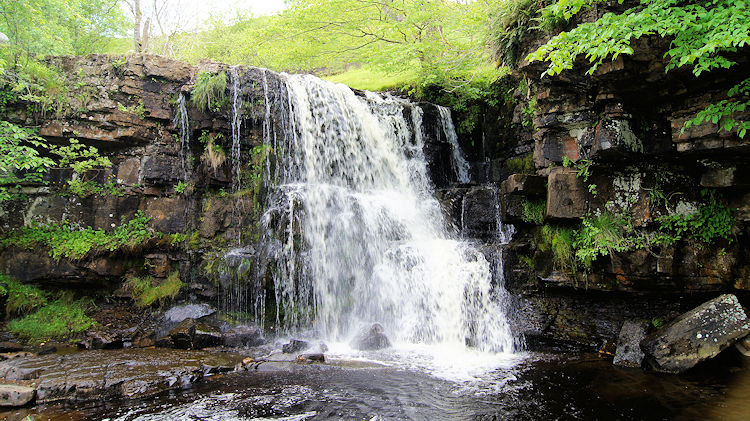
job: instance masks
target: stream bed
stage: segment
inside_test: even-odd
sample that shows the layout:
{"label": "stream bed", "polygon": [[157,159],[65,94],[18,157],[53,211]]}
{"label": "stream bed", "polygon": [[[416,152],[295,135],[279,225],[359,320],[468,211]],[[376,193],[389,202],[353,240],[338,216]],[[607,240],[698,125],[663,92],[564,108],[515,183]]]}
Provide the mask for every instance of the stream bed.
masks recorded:
{"label": "stream bed", "polygon": [[262,364],[259,369],[211,376],[187,389],[167,392],[144,399],[99,401],[72,406],[64,403],[41,405],[32,408],[0,412],[0,417],[9,420],[73,420],[84,419],[111,420],[311,420],[334,419],[385,420],[445,420],[468,419],[490,420],[579,419],[746,419],[750,413],[750,363],[731,353],[686,374],[678,376],[652,373],[637,369],[618,368],[596,354],[557,354],[527,353],[507,360],[503,367],[485,373],[482,377],[471,380],[449,380],[403,364],[377,363],[362,359],[331,359],[325,364]]}

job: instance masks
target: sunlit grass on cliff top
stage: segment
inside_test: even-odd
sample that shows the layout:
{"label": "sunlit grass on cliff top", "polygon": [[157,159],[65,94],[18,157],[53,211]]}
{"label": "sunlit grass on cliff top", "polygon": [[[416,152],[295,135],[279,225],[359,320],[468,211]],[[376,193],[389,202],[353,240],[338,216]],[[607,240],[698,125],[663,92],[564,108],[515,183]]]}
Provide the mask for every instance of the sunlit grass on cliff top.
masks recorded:
{"label": "sunlit grass on cliff top", "polygon": [[322,76],[323,79],[337,83],[342,83],[352,88],[373,91],[383,91],[395,89],[412,84],[418,75],[413,71],[394,73],[388,73],[366,67],[360,67],[358,68],[351,68],[341,73],[327,76]]}

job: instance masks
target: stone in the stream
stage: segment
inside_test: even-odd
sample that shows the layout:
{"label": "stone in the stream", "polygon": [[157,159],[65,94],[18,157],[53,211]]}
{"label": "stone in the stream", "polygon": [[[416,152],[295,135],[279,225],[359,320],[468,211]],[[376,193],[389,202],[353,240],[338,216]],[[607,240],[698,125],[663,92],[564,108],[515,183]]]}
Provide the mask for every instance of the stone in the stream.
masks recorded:
{"label": "stone in the stream", "polygon": [[375,323],[368,329],[359,334],[355,339],[353,343],[353,347],[359,350],[377,350],[387,348],[391,346],[390,342],[384,332],[383,328],[379,323]]}
{"label": "stone in the stream", "polygon": [[308,342],[300,340],[293,339],[288,344],[283,345],[282,350],[285,353],[290,354],[298,352],[309,348],[310,346]]}
{"label": "stone in the stream", "polygon": [[645,353],[646,361],[657,371],[672,373],[681,373],[693,367],[700,362],[714,357],[726,348],[750,333],[750,321],[738,301],[735,295],[726,294],[705,303],[694,309],[685,313],[661,329],[651,334],[641,341],[640,346]]}
{"label": "stone in the stream", "polygon": [[308,354],[302,354],[297,357],[297,361],[300,362],[307,362],[305,363],[314,362],[325,362],[325,357],[323,353],[310,353]]}
{"label": "stone in the stream", "polygon": [[241,325],[230,328],[223,333],[223,341],[226,346],[235,347],[249,347],[262,345],[265,341],[262,337],[260,329],[254,326],[249,326]]}
{"label": "stone in the stream", "polygon": [[736,348],[740,351],[740,353],[747,357],[750,357],[750,335],[747,336],[740,340],[735,344]]}
{"label": "stone in the stream", "polygon": [[648,325],[646,321],[628,320],[624,322],[619,334],[615,356],[612,364],[625,367],[641,367],[644,356],[644,354],[640,347],[640,343],[646,336]]}
{"label": "stone in the stream", "polygon": [[35,397],[35,389],[25,386],[4,384],[0,386],[0,406],[4,406],[19,407],[28,404]]}
{"label": "stone in the stream", "polygon": [[189,349],[193,347],[193,337],[195,333],[196,323],[194,319],[190,318],[184,320],[177,326],[171,330],[168,335],[172,338],[175,348],[180,349]]}
{"label": "stone in the stream", "polygon": [[86,338],[78,342],[78,347],[85,349],[119,349],[123,348],[123,342],[122,338],[117,337],[109,333],[101,331],[91,331],[87,333]]}

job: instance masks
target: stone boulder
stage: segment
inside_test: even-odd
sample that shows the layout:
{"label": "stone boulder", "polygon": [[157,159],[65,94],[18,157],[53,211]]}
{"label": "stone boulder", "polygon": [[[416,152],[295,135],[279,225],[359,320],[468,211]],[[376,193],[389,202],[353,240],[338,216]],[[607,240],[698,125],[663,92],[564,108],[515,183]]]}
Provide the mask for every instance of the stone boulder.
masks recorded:
{"label": "stone boulder", "polygon": [[193,338],[193,349],[200,349],[223,345],[223,340],[222,333],[218,328],[204,323],[200,322],[195,325],[195,328]]}
{"label": "stone boulder", "polygon": [[36,392],[33,388],[24,386],[5,384],[0,386],[0,406],[6,406],[17,407],[25,405],[33,400]]}
{"label": "stone boulder", "polygon": [[628,320],[624,322],[619,334],[615,356],[613,364],[619,366],[640,368],[643,361],[644,354],[640,347],[640,343],[646,336],[648,327],[648,323],[644,321],[636,321]]}
{"label": "stone boulder", "polygon": [[84,349],[118,349],[123,348],[124,342],[121,338],[108,332],[100,331],[88,331],[86,337],[86,338],[78,342],[78,347]]}
{"label": "stone boulder", "polygon": [[283,345],[282,350],[285,353],[290,354],[298,352],[309,348],[310,344],[305,341],[293,339],[288,344]]}
{"label": "stone boulder", "polygon": [[226,346],[235,347],[248,347],[263,345],[265,342],[262,336],[262,333],[258,327],[239,325],[226,330],[223,334],[223,341]]}
{"label": "stone boulder", "polygon": [[390,342],[384,332],[383,328],[379,323],[375,323],[368,329],[360,333],[355,339],[352,345],[355,349],[362,350],[377,350],[387,348],[391,346]]}
{"label": "stone boulder", "polygon": [[[223,338],[220,329],[205,322],[196,320],[188,317],[175,327],[169,331],[169,335],[175,348],[180,349],[199,349],[223,345]],[[157,346],[163,342],[166,346],[169,342],[160,340],[157,340]]]}
{"label": "stone boulder", "polygon": [[714,357],[722,351],[750,333],[750,321],[738,301],[735,295],[725,294],[705,303],[694,309],[683,314],[666,326],[648,336],[640,342],[640,346],[645,354],[646,360],[654,370],[669,373],[681,373],[693,367],[700,362]]}
{"label": "stone boulder", "polygon": [[214,314],[217,311],[208,304],[190,304],[186,305],[175,306],[164,312],[164,319],[169,322],[174,323],[179,323],[189,318],[196,319]]}

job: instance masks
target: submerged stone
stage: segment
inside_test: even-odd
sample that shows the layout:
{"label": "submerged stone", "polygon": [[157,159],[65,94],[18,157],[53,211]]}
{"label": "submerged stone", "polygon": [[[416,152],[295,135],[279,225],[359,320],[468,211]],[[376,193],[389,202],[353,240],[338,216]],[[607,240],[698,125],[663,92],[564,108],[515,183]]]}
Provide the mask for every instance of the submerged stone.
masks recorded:
{"label": "submerged stone", "polygon": [[646,336],[648,325],[646,321],[638,321],[628,320],[624,322],[618,337],[617,347],[615,357],[613,361],[614,365],[626,367],[641,367],[644,358],[644,354],[640,347],[640,343]]}
{"label": "submerged stone", "polygon": [[750,322],[742,307],[734,294],[725,294],[705,303],[694,309],[682,315],[666,326],[650,335],[641,341],[640,346],[646,356],[646,360],[654,370],[669,373],[681,373],[693,367],[700,362],[715,357],[723,350],[750,333]]}

